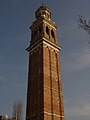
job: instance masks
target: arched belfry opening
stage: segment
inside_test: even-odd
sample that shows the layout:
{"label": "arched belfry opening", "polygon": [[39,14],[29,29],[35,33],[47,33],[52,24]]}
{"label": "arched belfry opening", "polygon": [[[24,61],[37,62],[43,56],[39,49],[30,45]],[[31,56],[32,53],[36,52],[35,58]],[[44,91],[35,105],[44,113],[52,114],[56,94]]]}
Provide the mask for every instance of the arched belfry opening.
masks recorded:
{"label": "arched belfry opening", "polygon": [[49,29],[47,25],[46,28],[46,32],[49,36]]}

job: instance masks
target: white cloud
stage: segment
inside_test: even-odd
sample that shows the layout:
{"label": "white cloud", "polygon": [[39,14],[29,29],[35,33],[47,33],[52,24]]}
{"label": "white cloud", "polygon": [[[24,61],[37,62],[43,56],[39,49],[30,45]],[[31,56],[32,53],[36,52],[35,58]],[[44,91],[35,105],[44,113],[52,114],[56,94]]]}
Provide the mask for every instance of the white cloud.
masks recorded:
{"label": "white cloud", "polygon": [[[79,117],[87,117],[90,118],[90,95],[89,96],[87,95],[88,96],[78,97],[78,98],[72,99],[70,101],[68,100],[68,102],[70,102],[70,106],[66,107],[66,114],[67,114],[67,116],[74,116],[74,117],[78,117],[79,116]],[[69,103],[68,103],[69,104]],[[72,103],[72,104],[71,103]]]}
{"label": "white cloud", "polygon": [[76,105],[71,107],[70,109],[69,107],[69,112],[71,116],[89,116],[90,118],[90,103],[86,102],[80,102],[80,103]]}
{"label": "white cloud", "polygon": [[71,71],[78,71],[88,68],[90,68],[90,51],[88,47],[84,48],[81,52],[77,53],[71,53],[69,57],[68,55],[68,60],[66,62],[64,67]]}

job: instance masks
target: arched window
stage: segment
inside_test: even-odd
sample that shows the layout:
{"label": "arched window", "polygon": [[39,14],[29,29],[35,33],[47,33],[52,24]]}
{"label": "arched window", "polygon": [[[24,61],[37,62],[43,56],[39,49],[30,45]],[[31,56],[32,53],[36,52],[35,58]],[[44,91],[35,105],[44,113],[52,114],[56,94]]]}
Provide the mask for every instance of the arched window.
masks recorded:
{"label": "arched window", "polygon": [[34,32],[34,38],[37,34],[36,29]]}
{"label": "arched window", "polygon": [[50,17],[50,13],[46,13],[48,14],[46,15],[49,20]]}
{"label": "arched window", "polygon": [[40,34],[42,30],[40,26],[39,28],[39,32]]}
{"label": "arched window", "polygon": [[32,39],[34,36],[34,32],[32,30],[31,35]]}
{"label": "arched window", "polygon": [[51,30],[51,35],[54,39],[54,32],[55,31]]}
{"label": "arched window", "polygon": [[49,29],[47,25],[46,28],[46,32],[49,36]]}

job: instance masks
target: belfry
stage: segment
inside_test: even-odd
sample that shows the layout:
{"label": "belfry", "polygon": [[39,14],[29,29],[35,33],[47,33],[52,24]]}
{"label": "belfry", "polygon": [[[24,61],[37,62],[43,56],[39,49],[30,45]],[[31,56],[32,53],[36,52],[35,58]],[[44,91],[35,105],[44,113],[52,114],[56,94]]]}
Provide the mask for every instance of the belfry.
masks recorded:
{"label": "belfry", "polygon": [[56,33],[57,26],[56,26],[55,22],[52,21],[51,11],[50,10],[46,5],[43,4],[36,10],[35,15],[35,20],[32,24],[30,28],[31,30],[31,39],[29,47],[28,46],[27,50],[29,54],[29,60],[28,77],[27,96],[26,115],[26,120],[64,120],[64,108],[62,90],[62,84],[60,70],[60,52],[61,48],[58,43]]}

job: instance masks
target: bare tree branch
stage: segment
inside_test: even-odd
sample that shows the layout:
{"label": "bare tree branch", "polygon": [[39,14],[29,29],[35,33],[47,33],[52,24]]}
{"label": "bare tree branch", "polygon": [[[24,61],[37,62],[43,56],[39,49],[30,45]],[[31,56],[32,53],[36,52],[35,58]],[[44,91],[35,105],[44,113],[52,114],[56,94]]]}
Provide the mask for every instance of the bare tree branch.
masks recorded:
{"label": "bare tree branch", "polygon": [[90,20],[86,20],[84,16],[80,15],[79,16],[78,23],[78,27],[84,29],[90,36]]}
{"label": "bare tree branch", "polygon": [[13,104],[13,109],[12,118],[16,120],[22,120],[23,107],[23,105],[21,101],[22,100],[19,100]]}
{"label": "bare tree branch", "polygon": [[[84,30],[90,35],[90,20],[87,20],[84,16],[80,15],[79,14],[79,18],[77,22],[78,22],[78,28],[80,28]],[[90,49],[90,40],[87,40],[87,42],[89,46]]]}

